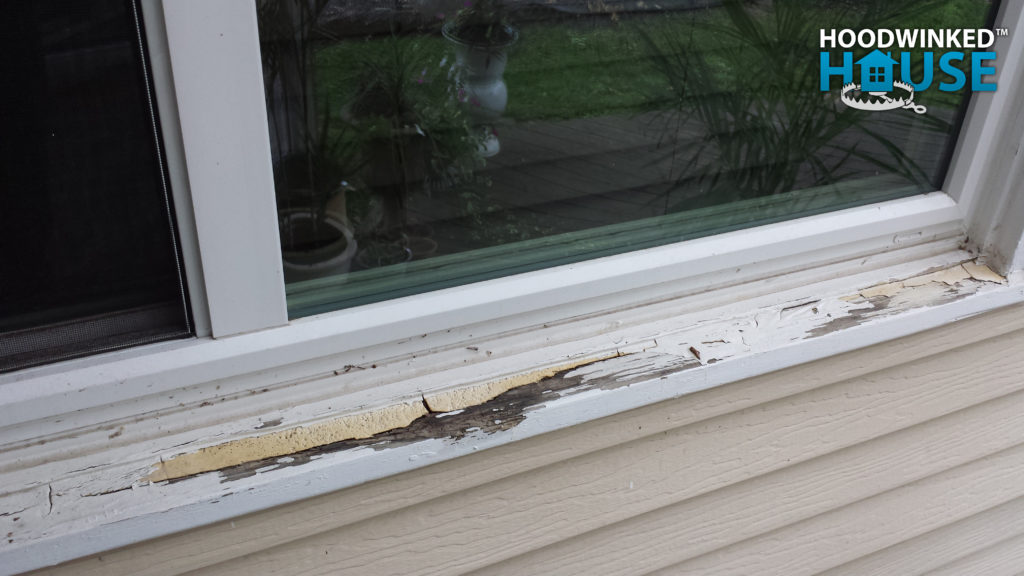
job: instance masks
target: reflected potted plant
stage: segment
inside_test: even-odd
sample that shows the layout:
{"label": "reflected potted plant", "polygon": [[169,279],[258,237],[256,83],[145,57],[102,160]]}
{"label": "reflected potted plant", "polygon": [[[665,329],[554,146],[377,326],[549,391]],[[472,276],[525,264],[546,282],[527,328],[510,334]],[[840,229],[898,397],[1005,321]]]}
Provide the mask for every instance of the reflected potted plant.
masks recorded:
{"label": "reflected potted plant", "polygon": [[[805,66],[807,54],[816,48],[821,28],[875,29],[932,9],[935,3],[899,4],[876,0],[865,2],[860,22],[852,24],[846,10],[813,11],[814,2],[775,2],[766,7],[739,0],[723,0],[721,8],[723,20],[705,24],[715,38],[716,45],[694,39],[692,22],[686,30],[638,31],[648,49],[654,69],[671,91],[673,106],[662,123],[666,131],[661,141],[671,144],[663,160],[685,159],[672,184],[682,194],[676,205],[669,204],[669,194],[665,195],[666,212],[785,193],[800,187],[835,186],[851,173],[850,162],[852,158],[886,173],[898,174],[912,184],[927,182],[927,176],[899,146],[877,130],[870,114],[840,104],[820,91],[818,68]],[[925,118],[920,121],[935,124],[944,131],[943,121]],[[851,145],[850,133],[860,136]],[[821,20],[824,13],[834,20]]]}
{"label": "reflected potted plant", "polygon": [[356,239],[344,209],[347,182],[359,168],[358,151],[350,134],[343,123],[336,121],[327,102],[318,107],[315,91],[315,45],[316,25],[329,0],[257,0],[257,14],[262,42],[261,49],[274,167],[283,263],[286,281],[294,281],[347,272],[356,253]]}
{"label": "reflected potted plant", "polygon": [[501,150],[493,125],[501,116],[507,107],[508,93],[503,77],[507,61],[509,48],[518,40],[519,30],[510,24],[505,4],[498,0],[467,0],[463,8],[457,11],[454,18],[443,25],[442,32],[445,38],[455,46],[455,78],[459,99],[467,104],[474,121],[478,126],[484,140],[479,153],[485,157],[493,156]]}
{"label": "reflected potted plant", "polygon": [[357,243],[345,209],[345,195],[351,188],[347,180],[360,169],[354,141],[343,126],[334,137],[329,135],[330,115],[324,112],[322,129],[303,154],[286,155],[275,168],[275,183],[278,200],[279,227],[285,276],[288,281],[302,280],[348,272],[357,250]]}
{"label": "reflected potted plant", "polygon": [[357,131],[364,164],[361,177],[380,205],[380,221],[366,241],[377,244],[400,244],[403,250],[365,245],[367,255],[360,255],[360,264],[377,266],[410,259],[417,256],[410,247],[429,252],[437,245],[424,235],[425,226],[409,223],[408,202],[413,196],[447,188],[449,183],[471,173],[477,163],[476,153],[481,139],[472,128],[467,114],[452,95],[447,79],[447,71],[422,50],[417,38],[392,36],[388,41],[362,61],[352,81],[357,91],[347,107],[347,119]]}

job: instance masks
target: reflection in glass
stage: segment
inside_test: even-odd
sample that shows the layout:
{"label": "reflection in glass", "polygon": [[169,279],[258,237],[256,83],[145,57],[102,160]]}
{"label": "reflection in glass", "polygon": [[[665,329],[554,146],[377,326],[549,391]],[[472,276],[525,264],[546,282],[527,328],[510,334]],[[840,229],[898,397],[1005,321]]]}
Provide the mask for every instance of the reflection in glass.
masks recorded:
{"label": "reflection in glass", "polygon": [[615,1],[435,0],[256,0],[290,313],[295,317],[934,190],[941,185],[962,115],[965,94],[927,91],[916,97],[929,111],[864,112],[841,104],[838,94],[819,91],[819,33],[822,28],[978,28],[988,20],[993,5],[985,0],[926,0],[916,3],[740,0]]}

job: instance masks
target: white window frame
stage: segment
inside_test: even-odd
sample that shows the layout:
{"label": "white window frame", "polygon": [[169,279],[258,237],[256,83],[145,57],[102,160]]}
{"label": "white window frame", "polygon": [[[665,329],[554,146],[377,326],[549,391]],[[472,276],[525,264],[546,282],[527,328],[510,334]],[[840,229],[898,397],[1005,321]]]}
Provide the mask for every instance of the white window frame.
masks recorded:
{"label": "white window frame", "polygon": [[[687,280],[733,269],[732,283],[962,234],[1003,274],[1020,269],[1024,260],[1024,218],[1014,218],[1024,210],[1017,188],[1024,170],[1017,154],[1021,133],[1022,69],[1009,55],[1023,53],[1024,34],[999,39],[996,48],[1003,57],[997,72],[999,91],[974,95],[943,191],[890,201],[362,306],[289,322],[277,232],[276,208],[256,19],[252,0],[147,0],[144,5],[153,68],[172,179],[198,341],[156,345],[31,369],[0,377],[9,398],[37,402],[35,410],[18,401],[6,415],[20,423],[57,410],[86,407],[134,395],[124,384],[140,378],[161,391],[240,372],[236,360],[246,357],[246,371],[315,360],[338,350],[369,347],[415,335],[485,322],[493,333],[526,326],[541,309],[567,317],[687,292]],[[111,370],[119,374],[112,394],[94,393],[60,403],[53,383],[72,373],[88,392],[112,386]],[[1021,6],[1004,1],[997,27],[1021,30]],[[184,382],[174,371],[209,362],[206,374]],[[219,361],[236,366],[219,369]]]}
{"label": "white window frame", "polygon": [[[994,268],[1016,281],[1024,264],[1024,133],[1024,62],[1013,59],[1024,49],[1024,4],[1004,0],[996,24],[1012,33],[998,40],[997,92],[975,94],[942,191],[416,295],[291,321],[287,316],[254,0],[144,0],[145,22],[198,337],[192,340],[157,344],[0,375],[0,446],[170,409],[186,398],[191,402],[262,390],[278,382],[298,382],[338,369],[338,358],[417,352],[415,338],[431,333],[430,347],[437,348],[472,339],[493,338],[537,324],[623,310],[638,303],[682,297],[714,286],[727,299],[730,287],[796,271],[837,266],[835,276],[850,272],[837,263],[893,252],[889,263],[929,254],[928,243],[966,239]],[[156,529],[70,543],[43,560],[59,561],[213,520],[191,509],[178,521]],[[427,393],[421,381],[407,384],[398,379],[377,390],[337,391],[331,411],[339,412]],[[737,368],[723,382],[843,351],[831,344],[797,358],[792,353]],[[922,330],[952,319],[950,311],[927,318],[919,317],[897,330],[867,332],[848,346],[859,347]],[[404,461],[349,475],[346,482],[320,484],[324,491],[417,466]],[[954,313],[977,313],[1024,300],[1020,290],[1011,290]],[[550,424],[551,429],[658,400],[648,397]],[[315,494],[301,491],[231,509],[240,514]],[[271,409],[276,401],[253,396],[236,400],[239,414]],[[0,555],[31,568],[29,549]]]}

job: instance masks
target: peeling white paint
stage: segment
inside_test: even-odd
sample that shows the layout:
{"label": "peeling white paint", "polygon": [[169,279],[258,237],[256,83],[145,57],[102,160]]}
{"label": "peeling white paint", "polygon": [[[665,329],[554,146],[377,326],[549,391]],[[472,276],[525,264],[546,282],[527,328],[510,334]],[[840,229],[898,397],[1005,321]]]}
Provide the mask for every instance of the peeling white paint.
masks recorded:
{"label": "peeling white paint", "polygon": [[987,266],[973,262],[966,262],[962,265],[968,274],[976,280],[984,282],[990,282],[1003,284],[1007,284],[1007,279],[994,272]]}
{"label": "peeling white paint", "polygon": [[903,280],[902,284],[907,288],[922,286],[931,283],[941,283],[950,286],[954,286],[971,277],[963,267],[962,264],[943,270]]}
{"label": "peeling white paint", "polygon": [[[797,288],[751,299],[705,307],[667,303],[621,313],[620,319],[604,323],[595,335],[538,348],[536,335],[508,336],[515,353],[499,340],[485,344],[494,354],[479,364],[446,368],[450,381],[472,385],[488,373],[509,374],[512,367],[551,366],[522,372],[524,382],[547,378],[565,379],[574,387],[560,391],[526,413],[523,421],[508,431],[488,434],[476,427],[467,428],[464,439],[430,439],[386,449],[356,448],[305,461],[291,453],[305,445],[319,445],[338,436],[299,434],[308,441],[293,445],[276,435],[311,426],[298,407],[261,416],[266,421],[284,415],[285,429],[254,430],[255,415],[237,427],[223,426],[202,432],[207,445],[238,447],[236,433],[247,434],[289,466],[266,467],[260,475],[222,484],[218,477],[206,473],[174,484],[144,484],[155,454],[163,455],[164,467],[183,449],[174,445],[195,444],[198,439],[180,434],[156,437],[141,444],[114,445],[103,463],[86,454],[68,462],[57,459],[21,468],[9,464],[0,470],[0,484],[9,491],[0,495],[0,527],[11,520],[4,512],[22,510],[13,542],[0,544],[0,562],[23,561],[44,549],[84,555],[96,541],[74,539],[102,527],[107,541],[121,544],[166,533],[161,530],[222,519],[341,488],[477,450],[657,402],[727,382],[926,329],[1000,305],[1024,300],[1021,282],[1005,279],[979,266],[957,265],[922,275],[907,265]],[[210,452],[182,470],[189,474],[215,469],[244,456]],[[337,400],[328,399],[306,414],[337,414]],[[451,420],[466,416],[471,403],[433,416]],[[369,370],[355,370],[332,379],[380,377]],[[422,372],[410,378],[437,383],[439,374]],[[380,430],[402,426],[402,422],[381,422]],[[374,392],[381,398],[389,396],[386,383]],[[116,427],[95,431],[105,440]],[[144,426],[129,427],[120,441]],[[52,489],[40,479],[53,478]],[[63,449],[56,441],[46,449]],[[74,441],[62,441],[72,450]],[[928,314],[907,314],[924,309]],[[424,397],[438,396],[436,389]]]}
{"label": "peeling white paint", "polygon": [[859,299],[857,295],[851,295],[840,298],[845,301],[856,301],[862,299],[870,299],[876,297],[890,297],[894,296],[900,292],[907,286],[902,282],[893,282],[876,286],[859,291]]}
{"label": "peeling white paint", "polygon": [[588,356],[551,366],[522,373],[510,375],[499,379],[442,391],[424,396],[424,402],[431,412],[450,412],[481,404],[496,397],[505,392],[524,385],[534,383],[550,377],[559,372],[567,371],[582,365],[590,364],[618,356],[619,351],[604,353],[595,357]]}
{"label": "peeling white paint", "polygon": [[205,447],[193,452],[181,454],[157,463],[153,472],[143,480],[157,482],[181,478],[240,464],[293,453],[349,439],[367,438],[379,433],[408,425],[413,421],[427,413],[426,407],[419,400],[395,404],[376,410],[346,415],[336,418]]}

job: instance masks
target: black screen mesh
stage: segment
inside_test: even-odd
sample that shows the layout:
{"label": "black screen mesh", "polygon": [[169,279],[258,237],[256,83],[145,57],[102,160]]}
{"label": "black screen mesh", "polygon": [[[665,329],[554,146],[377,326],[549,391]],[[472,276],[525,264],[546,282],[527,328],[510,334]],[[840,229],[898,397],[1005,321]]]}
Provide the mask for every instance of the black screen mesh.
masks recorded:
{"label": "black screen mesh", "polygon": [[138,5],[130,0],[16,0],[0,5],[0,74],[6,86],[0,93],[0,372],[76,356],[192,334],[173,216],[148,73]]}

